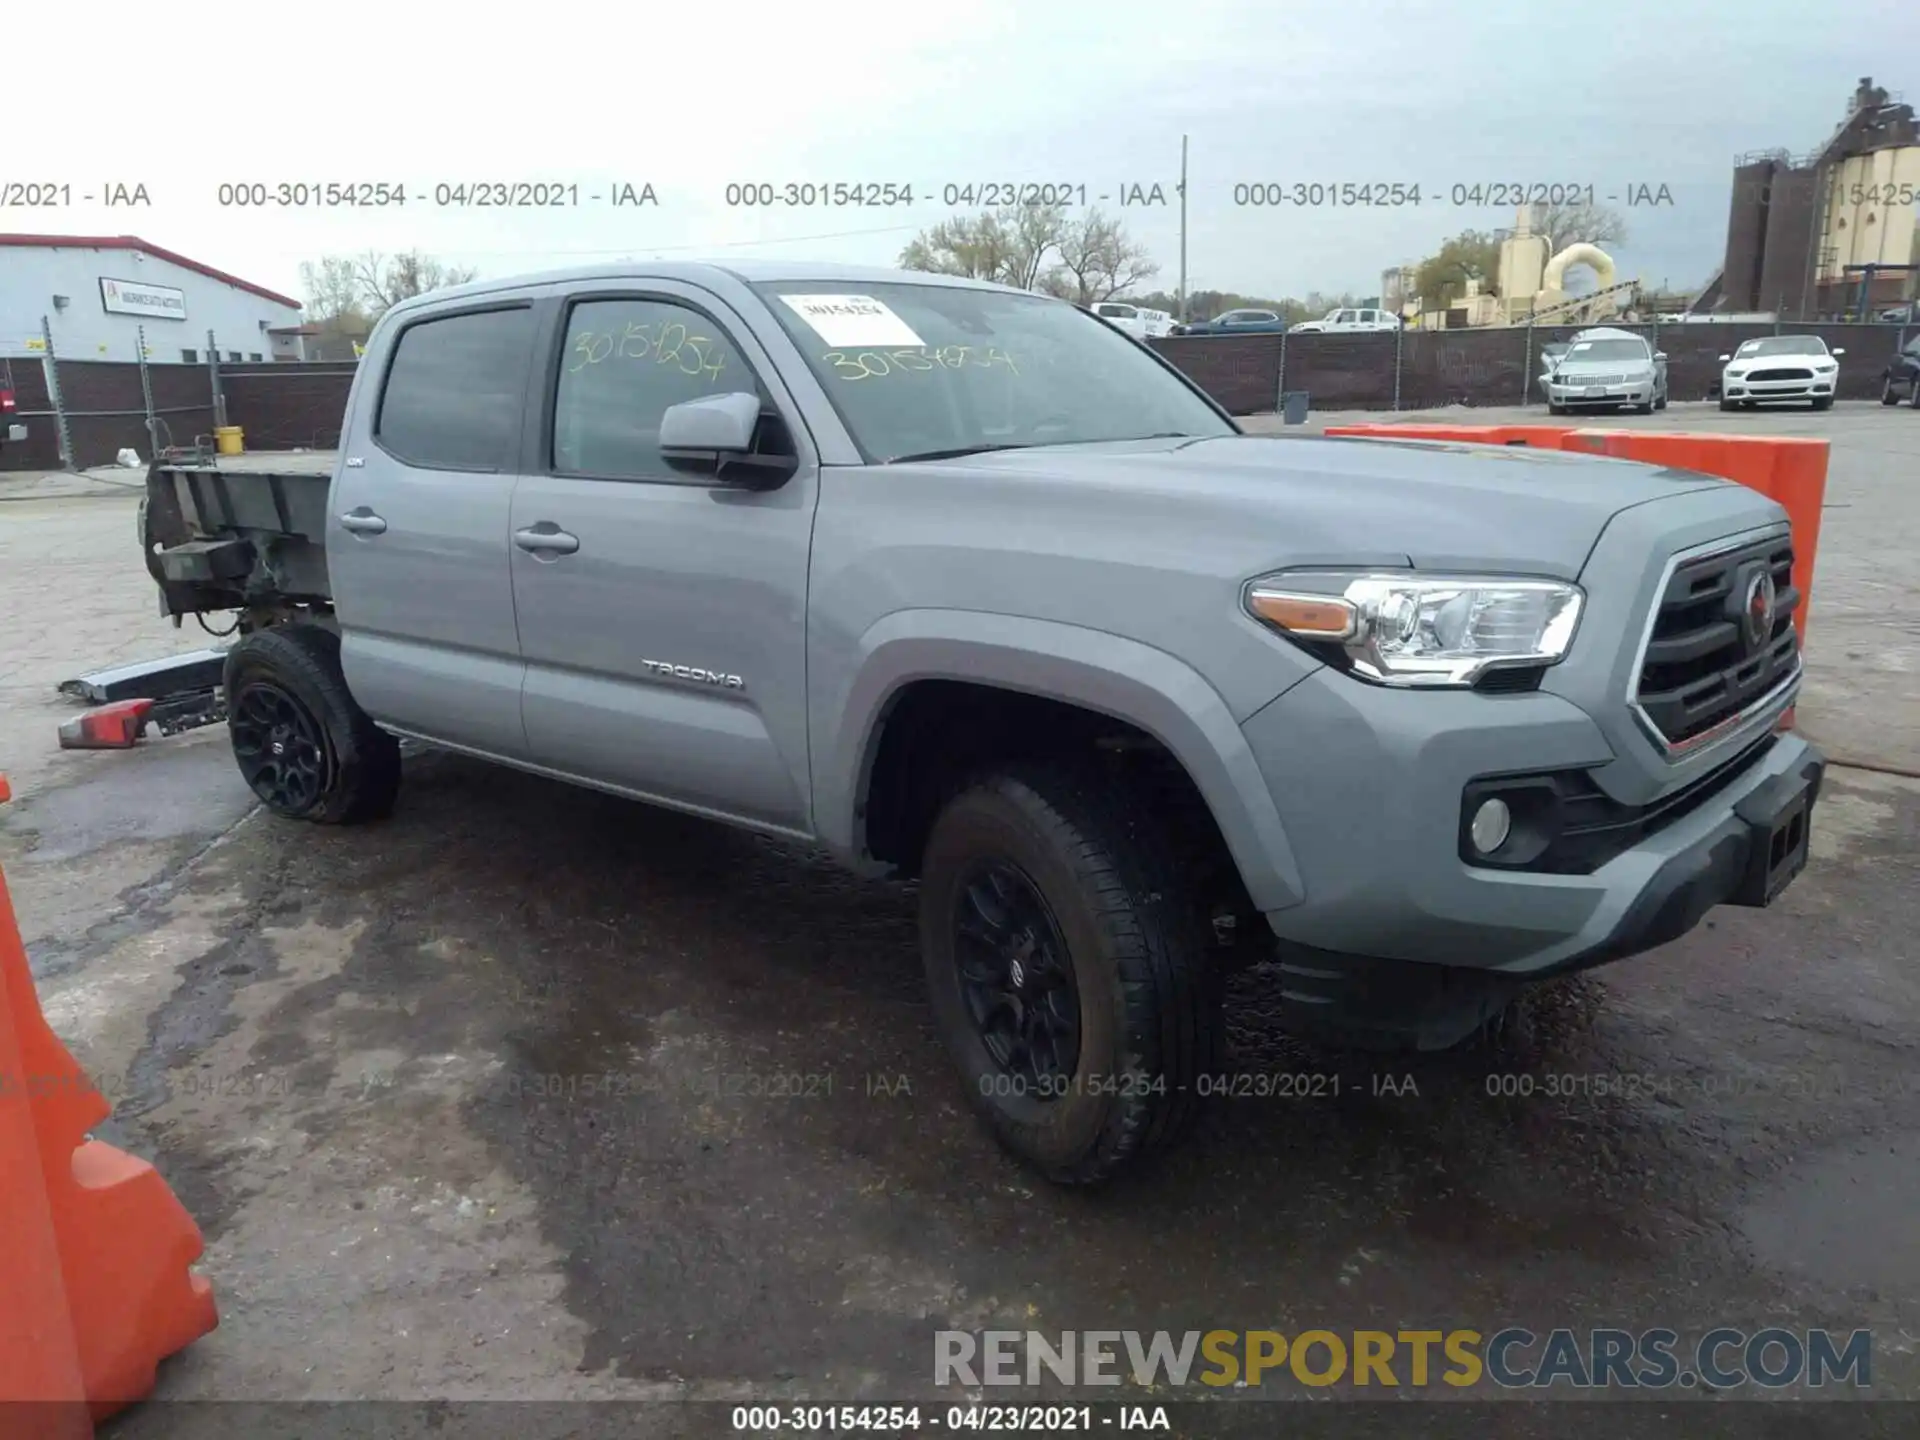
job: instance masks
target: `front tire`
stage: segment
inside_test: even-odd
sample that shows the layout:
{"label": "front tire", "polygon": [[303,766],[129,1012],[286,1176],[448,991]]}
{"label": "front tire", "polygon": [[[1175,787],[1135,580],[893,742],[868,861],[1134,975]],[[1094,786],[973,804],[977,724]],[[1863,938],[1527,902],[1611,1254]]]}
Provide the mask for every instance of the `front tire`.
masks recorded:
{"label": "front tire", "polygon": [[296,624],[253,632],[231,648],[225,661],[224,683],[232,748],[243,778],[268,809],[283,817],[333,824],[351,824],[386,817],[393,808],[402,774],[398,742],[375,725],[349,694],[341,667],[339,636],[318,625]]}
{"label": "front tire", "polygon": [[1732,412],[1739,408],[1738,402],[1723,398],[1719,401],[1719,409],[1723,412]]}
{"label": "front tire", "polygon": [[1880,397],[1880,403],[1884,406],[1894,406],[1898,404],[1899,396],[1894,386],[1892,379],[1890,376],[1883,378],[1883,385]]}
{"label": "front tire", "polygon": [[1832,397],[1817,397],[1812,402],[1812,410],[1817,411],[1831,411],[1834,402]]}
{"label": "front tire", "polygon": [[1206,926],[1163,825],[1149,806],[1127,803],[1107,775],[1086,766],[1035,763],[988,775],[952,798],[933,826],[922,865],[920,895],[921,942],[935,1022],[960,1072],[968,1099],[1004,1148],[1051,1180],[1064,1184],[1096,1183],[1184,1132],[1223,1052],[1219,979],[1207,956]]}

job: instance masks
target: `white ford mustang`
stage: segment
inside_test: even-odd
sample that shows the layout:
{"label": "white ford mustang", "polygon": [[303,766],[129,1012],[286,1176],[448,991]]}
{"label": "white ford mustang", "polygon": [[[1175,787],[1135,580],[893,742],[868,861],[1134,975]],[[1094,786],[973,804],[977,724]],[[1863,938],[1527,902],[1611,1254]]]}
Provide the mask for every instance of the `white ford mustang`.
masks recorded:
{"label": "white ford mustang", "polygon": [[1844,354],[1844,349],[1829,350],[1824,340],[1816,335],[1780,335],[1744,341],[1732,354],[1717,357],[1724,362],[1720,386],[1720,409],[1752,408],[1759,402],[1782,400],[1809,400],[1815,410],[1831,409],[1837,389],[1838,357]]}

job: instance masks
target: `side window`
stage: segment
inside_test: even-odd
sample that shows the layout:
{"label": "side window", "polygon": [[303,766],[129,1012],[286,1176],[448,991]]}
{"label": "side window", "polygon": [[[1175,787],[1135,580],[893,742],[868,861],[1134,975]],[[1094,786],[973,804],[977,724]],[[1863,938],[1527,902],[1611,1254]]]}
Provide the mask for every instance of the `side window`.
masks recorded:
{"label": "side window", "polygon": [[674,404],[733,391],[766,395],[744,358],[713,322],[696,310],[670,301],[640,299],[579,302],[570,311],[554,407],[553,464],[555,471],[614,477],[681,479],[660,456],[659,431],[664,412]]}
{"label": "side window", "polygon": [[413,323],[402,333],[387,374],[374,435],[383,448],[407,463],[438,468],[493,471],[510,463],[509,451],[520,417],[533,331],[532,310],[523,307],[455,315]]}
{"label": "side window", "polygon": [[1351,310],[1340,310],[1336,316],[1335,323],[1345,324],[1354,322],[1355,312]]}

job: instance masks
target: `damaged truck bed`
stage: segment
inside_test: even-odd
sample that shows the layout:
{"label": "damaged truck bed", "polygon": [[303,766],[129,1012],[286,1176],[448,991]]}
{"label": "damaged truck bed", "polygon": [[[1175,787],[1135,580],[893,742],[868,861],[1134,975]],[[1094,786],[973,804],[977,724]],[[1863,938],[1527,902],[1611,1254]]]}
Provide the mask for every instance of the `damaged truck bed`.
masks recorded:
{"label": "damaged truck bed", "polygon": [[177,617],[213,611],[324,607],[331,603],[323,548],[327,500],[336,456],[329,451],[218,458],[214,463],[158,460],[149,470],[139,527],[147,566],[161,593],[161,613]]}

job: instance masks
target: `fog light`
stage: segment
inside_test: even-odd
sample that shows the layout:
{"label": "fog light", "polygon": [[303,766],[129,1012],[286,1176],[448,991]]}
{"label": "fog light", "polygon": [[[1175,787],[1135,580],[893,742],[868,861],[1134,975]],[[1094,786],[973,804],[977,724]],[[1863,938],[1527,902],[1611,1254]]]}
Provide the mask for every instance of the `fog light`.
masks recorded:
{"label": "fog light", "polygon": [[1476,812],[1470,826],[1470,838],[1480,854],[1492,854],[1508,839],[1511,825],[1511,814],[1508,806],[1502,799],[1492,798],[1485,801]]}

